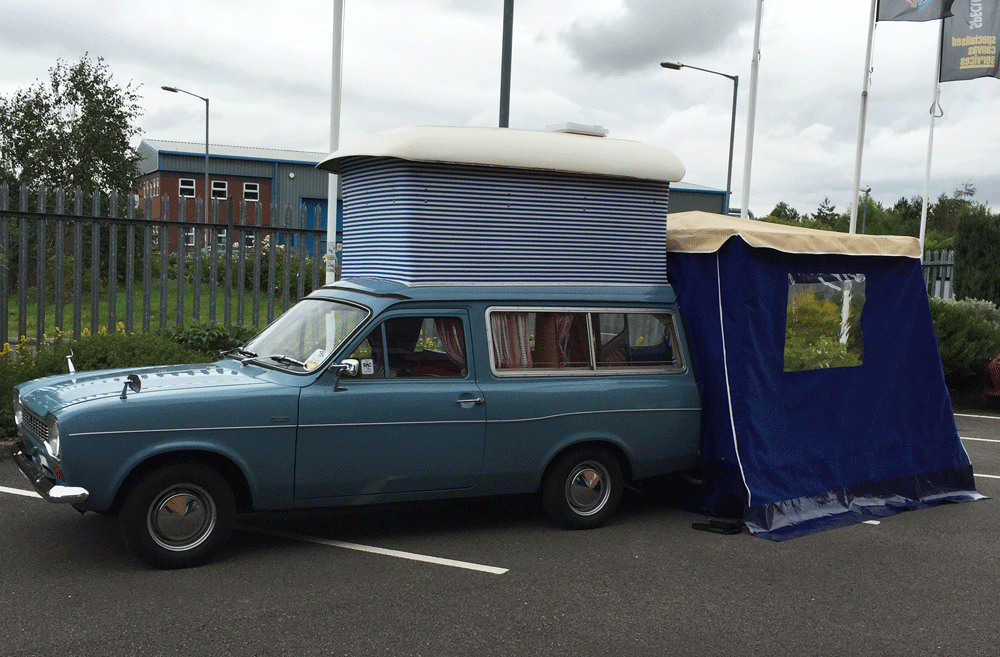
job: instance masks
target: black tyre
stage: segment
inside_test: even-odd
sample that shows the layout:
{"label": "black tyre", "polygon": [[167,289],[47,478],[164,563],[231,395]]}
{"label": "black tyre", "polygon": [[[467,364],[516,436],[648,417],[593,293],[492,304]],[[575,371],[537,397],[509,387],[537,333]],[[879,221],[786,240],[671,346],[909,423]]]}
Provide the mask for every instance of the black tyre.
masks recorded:
{"label": "black tyre", "polygon": [[235,498],[228,481],[215,470],[203,464],[181,463],[162,467],[146,475],[127,491],[119,518],[126,540],[133,551],[150,565],[160,568],[178,568],[196,565],[205,561],[219,549],[233,529],[236,509]]}
{"label": "black tyre", "polygon": [[599,447],[583,447],[571,451],[560,457],[550,470],[543,484],[542,495],[544,510],[554,522],[571,529],[589,529],[601,526],[612,516],[622,496],[624,484],[620,465],[616,457],[607,450]]}

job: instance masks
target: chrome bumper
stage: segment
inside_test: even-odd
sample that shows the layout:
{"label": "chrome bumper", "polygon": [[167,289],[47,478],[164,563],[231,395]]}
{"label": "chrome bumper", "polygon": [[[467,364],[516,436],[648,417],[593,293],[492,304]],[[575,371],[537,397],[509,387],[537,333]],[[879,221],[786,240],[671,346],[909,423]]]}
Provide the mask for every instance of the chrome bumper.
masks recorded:
{"label": "chrome bumper", "polygon": [[12,458],[22,473],[29,481],[36,492],[45,500],[55,503],[69,503],[73,504],[84,502],[89,496],[89,492],[85,488],[58,485],[48,478],[41,469],[22,449],[20,443],[15,443],[12,452]]}

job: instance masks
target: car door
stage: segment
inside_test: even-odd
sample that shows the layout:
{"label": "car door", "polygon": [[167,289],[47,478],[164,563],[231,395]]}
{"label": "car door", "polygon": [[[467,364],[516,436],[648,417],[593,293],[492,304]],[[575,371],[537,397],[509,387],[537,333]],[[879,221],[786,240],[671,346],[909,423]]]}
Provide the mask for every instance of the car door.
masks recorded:
{"label": "car door", "polygon": [[298,499],[386,495],[469,488],[475,485],[481,472],[484,446],[486,411],[484,399],[476,383],[467,313],[415,311],[390,314],[352,348],[351,356],[361,363],[357,377],[342,377],[339,388],[334,385],[335,374],[331,370],[301,393],[296,458],[295,494]]}

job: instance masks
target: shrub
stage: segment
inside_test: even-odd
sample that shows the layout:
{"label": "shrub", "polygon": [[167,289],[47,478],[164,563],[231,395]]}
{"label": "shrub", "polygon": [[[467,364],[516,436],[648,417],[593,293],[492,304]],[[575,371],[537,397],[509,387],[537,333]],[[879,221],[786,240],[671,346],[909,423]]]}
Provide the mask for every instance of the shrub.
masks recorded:
{"label": "shrub", "polygon": [[[0,389],[10,391],[17,383],[68,372],[66,358],[72,350],[74,367],[78,371],[171,364],[198,363],[210,360],[204,353],[188,348],[162,335],[138,333],[125,333],[123,324],[119,323],[115,331],[92,335],[86,334],[78,341],[68,341],[59,331],[37,350],[24,339],[15,345],[5,344],[0,352]],[[10,392],[0,398],[0,436],[12,436],[16,434]]]}
{"label": "shrub", "polygon": [[993,303],[974,300],[959,301],[936,299],[931,299],[931,310],[947,384],[951,389],[966,393],[982,389],[982,378],[985,365],[992,356],[1000,350],[1000,312]]}
{"label": "shrub", "polygon": [[231,350],[247,342],[258,330],[254,328],[230,324],[223,324],[205,323],[196,321],[184,327],[161,329],[157,334],[177,344],[200,353],[207,357],[214,358],[218,353]]}

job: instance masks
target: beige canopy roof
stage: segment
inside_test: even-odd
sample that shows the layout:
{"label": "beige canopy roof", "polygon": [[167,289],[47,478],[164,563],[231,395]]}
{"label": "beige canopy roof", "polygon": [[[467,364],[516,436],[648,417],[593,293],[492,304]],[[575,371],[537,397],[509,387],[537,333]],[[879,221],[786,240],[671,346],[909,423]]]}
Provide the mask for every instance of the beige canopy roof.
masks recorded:
{"label": "beige canopy roof", "polygon": [[708,253],[718,251],[729,238],[738,235],[748,244],[754,247],[770,248],[789,253],[839,254],[858,255],[890,255],[920,258],[921,252],[917,238],[912,237],[851,234],[789,226],[699,211],[669,214],[667,222],[667,252]]}

